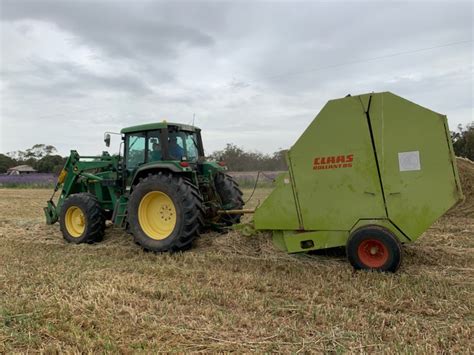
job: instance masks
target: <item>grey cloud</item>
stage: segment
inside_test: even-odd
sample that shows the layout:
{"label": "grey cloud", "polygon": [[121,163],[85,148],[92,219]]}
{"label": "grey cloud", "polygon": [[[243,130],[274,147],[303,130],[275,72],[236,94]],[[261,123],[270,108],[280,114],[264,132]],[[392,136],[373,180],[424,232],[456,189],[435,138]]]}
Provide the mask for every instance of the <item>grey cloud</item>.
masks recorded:
{"label": "grey cloud", "polygon": [[20,72],[14,71],[2,70],[1,75],[10,89],[23,94],[36,94],[44,96],[63,97],[84,97],[96,91],[117,92],[121,92],[136,95],[145,95],[152,94],[153,90],[140,78],[135,76],[122,74],[110,76],[95,74],[81,66],[70,62],[55,62],[37,59],[30,60],[29,68]]}
{"label": "grey cloud", "polygon": [[212,46],[214,42],[212,37],[197,28],[193,28],[186,24],[177,24],[169,21],[163,13],[150,7],[147,2],[137,2],[135,7],[126,6],[130,3],[111,2],[75,2],[53,1],[11,1],[7,0],[2,2],[0,16],[3,21],[12,21],[26,19],[34,19],[50,22],[75,35],[81,43],[88,45],[94,45],[103,50],[110,55],[135,59],[143,57],[152,57],[168,59],[176,57],[182,48],[191,47],[205,47]]}
{"label": "grey cloud", "polygon": [[[454,7],[446,3],[380,3],[374,2],[338,3],[326,4],[317,3],[296,5],[285,3],[272,4],[261,24],[250,25],[257,54],[261,59],[246,64],[249,74],[236,79],[249,80],[286,91],[305,90],[316,84],[311,79],[325,82],[346,77],[347,73],[355,72],[374,67],[372,62],[363,63],[334,69],[311,70],[365,59],[452,42],[472,39],[472,4],[466,2],[456,3]],[[382,62],[387,71],[394,62],[403,63],[404,67],[417,64],[417,57],[404,56],[394,61],[386,60]],[[472,46],[465,45],[446,49],[443,53],[462,50],[467,52]],[[433,55],[439,55],[439,51],[432,51]]]}
{"label": "grey cloud", "polygon": [[236,80],[235,78],[230,82],[229,87],[235,89],[241,89],[246,88],[250,86],[250,83],[240,80]]}

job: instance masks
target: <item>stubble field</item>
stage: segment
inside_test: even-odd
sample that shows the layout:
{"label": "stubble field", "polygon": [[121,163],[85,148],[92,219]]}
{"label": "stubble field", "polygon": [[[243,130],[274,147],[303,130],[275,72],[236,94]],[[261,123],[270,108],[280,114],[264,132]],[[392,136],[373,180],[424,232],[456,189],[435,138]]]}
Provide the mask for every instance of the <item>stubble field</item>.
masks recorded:
{"label": "stubble field", "polygon": [[[248,238],[233,232],[224,235],[204,234],[191,251],[175,255],[147,253],[134,244],[127,233],[108,227],[103,243],[91,245],[71,245],[64,242],[57,225],[45,226],[41,209],[51,190],[0,189],[0,352],[107,352],[208,351],[365,352],[472,353],[473,302],[474,216],[470,200],[441,219],[416,242],[405,246],[403,265],[397,274],[354,272],[346,260],[342,250],[310,255],[288,255],[275,250],[267,233]],[[463,183],[469,199],[474,175],[463,175]],[[259,189],[253,203],[263,198],[271,190]]]}

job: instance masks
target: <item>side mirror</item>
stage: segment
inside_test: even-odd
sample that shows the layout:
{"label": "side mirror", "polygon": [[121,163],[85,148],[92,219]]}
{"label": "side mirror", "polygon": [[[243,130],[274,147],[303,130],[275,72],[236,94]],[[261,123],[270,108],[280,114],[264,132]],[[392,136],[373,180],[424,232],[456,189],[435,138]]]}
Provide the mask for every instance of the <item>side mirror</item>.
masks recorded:
{"label": "side mirror", "polygon": [[111,138],[110,134],[106,133],[104,136],[104,140],[106,147],[110,147],[110,144]]}

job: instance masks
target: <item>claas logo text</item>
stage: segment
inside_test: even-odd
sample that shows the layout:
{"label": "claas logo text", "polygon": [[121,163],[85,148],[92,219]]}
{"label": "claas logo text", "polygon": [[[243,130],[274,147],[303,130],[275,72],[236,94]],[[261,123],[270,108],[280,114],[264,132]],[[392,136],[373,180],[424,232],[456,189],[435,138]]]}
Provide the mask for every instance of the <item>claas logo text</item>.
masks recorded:
{"label": "claas logo text", "polygon": [[353,164],[354,154],[349,154],[347,155],[330,156],[320,157],[315,157],[313,161],[313,170],[326,170],[342,168],[352,168]]}

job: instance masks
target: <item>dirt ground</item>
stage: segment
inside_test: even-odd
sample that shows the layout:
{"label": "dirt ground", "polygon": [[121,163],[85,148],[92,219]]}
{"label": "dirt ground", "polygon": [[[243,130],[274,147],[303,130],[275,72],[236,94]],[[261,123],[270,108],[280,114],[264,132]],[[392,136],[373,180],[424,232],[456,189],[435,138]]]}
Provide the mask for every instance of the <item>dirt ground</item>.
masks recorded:
{"label": "dirt ground", "polygon": [[[473,287],[474,211],[470,199],[434,224],[417,242],[404,246],[404,261],[398,273],[392,274],[353,271],[341,250],[313,255],[289,255],[275,250],[267,233],[245,238],[234,231],[225,235],[210,234],[202,236],[191,251],[175,255],[147,253],[134,244],[127,233],[108,227],[104,242],[92,245],[71,245],[64,242],[57,225],[45,226],[41,209],[52,191],[2,189],[0,193],[0,352],[94,352],[221,351],[344,352],[473,353]],[[463,171],[474,171],[469,162],[462,162],[463,184],[473,186],[474,180]],[[264,198],[268,191],[261,188],[254,201]]]}

